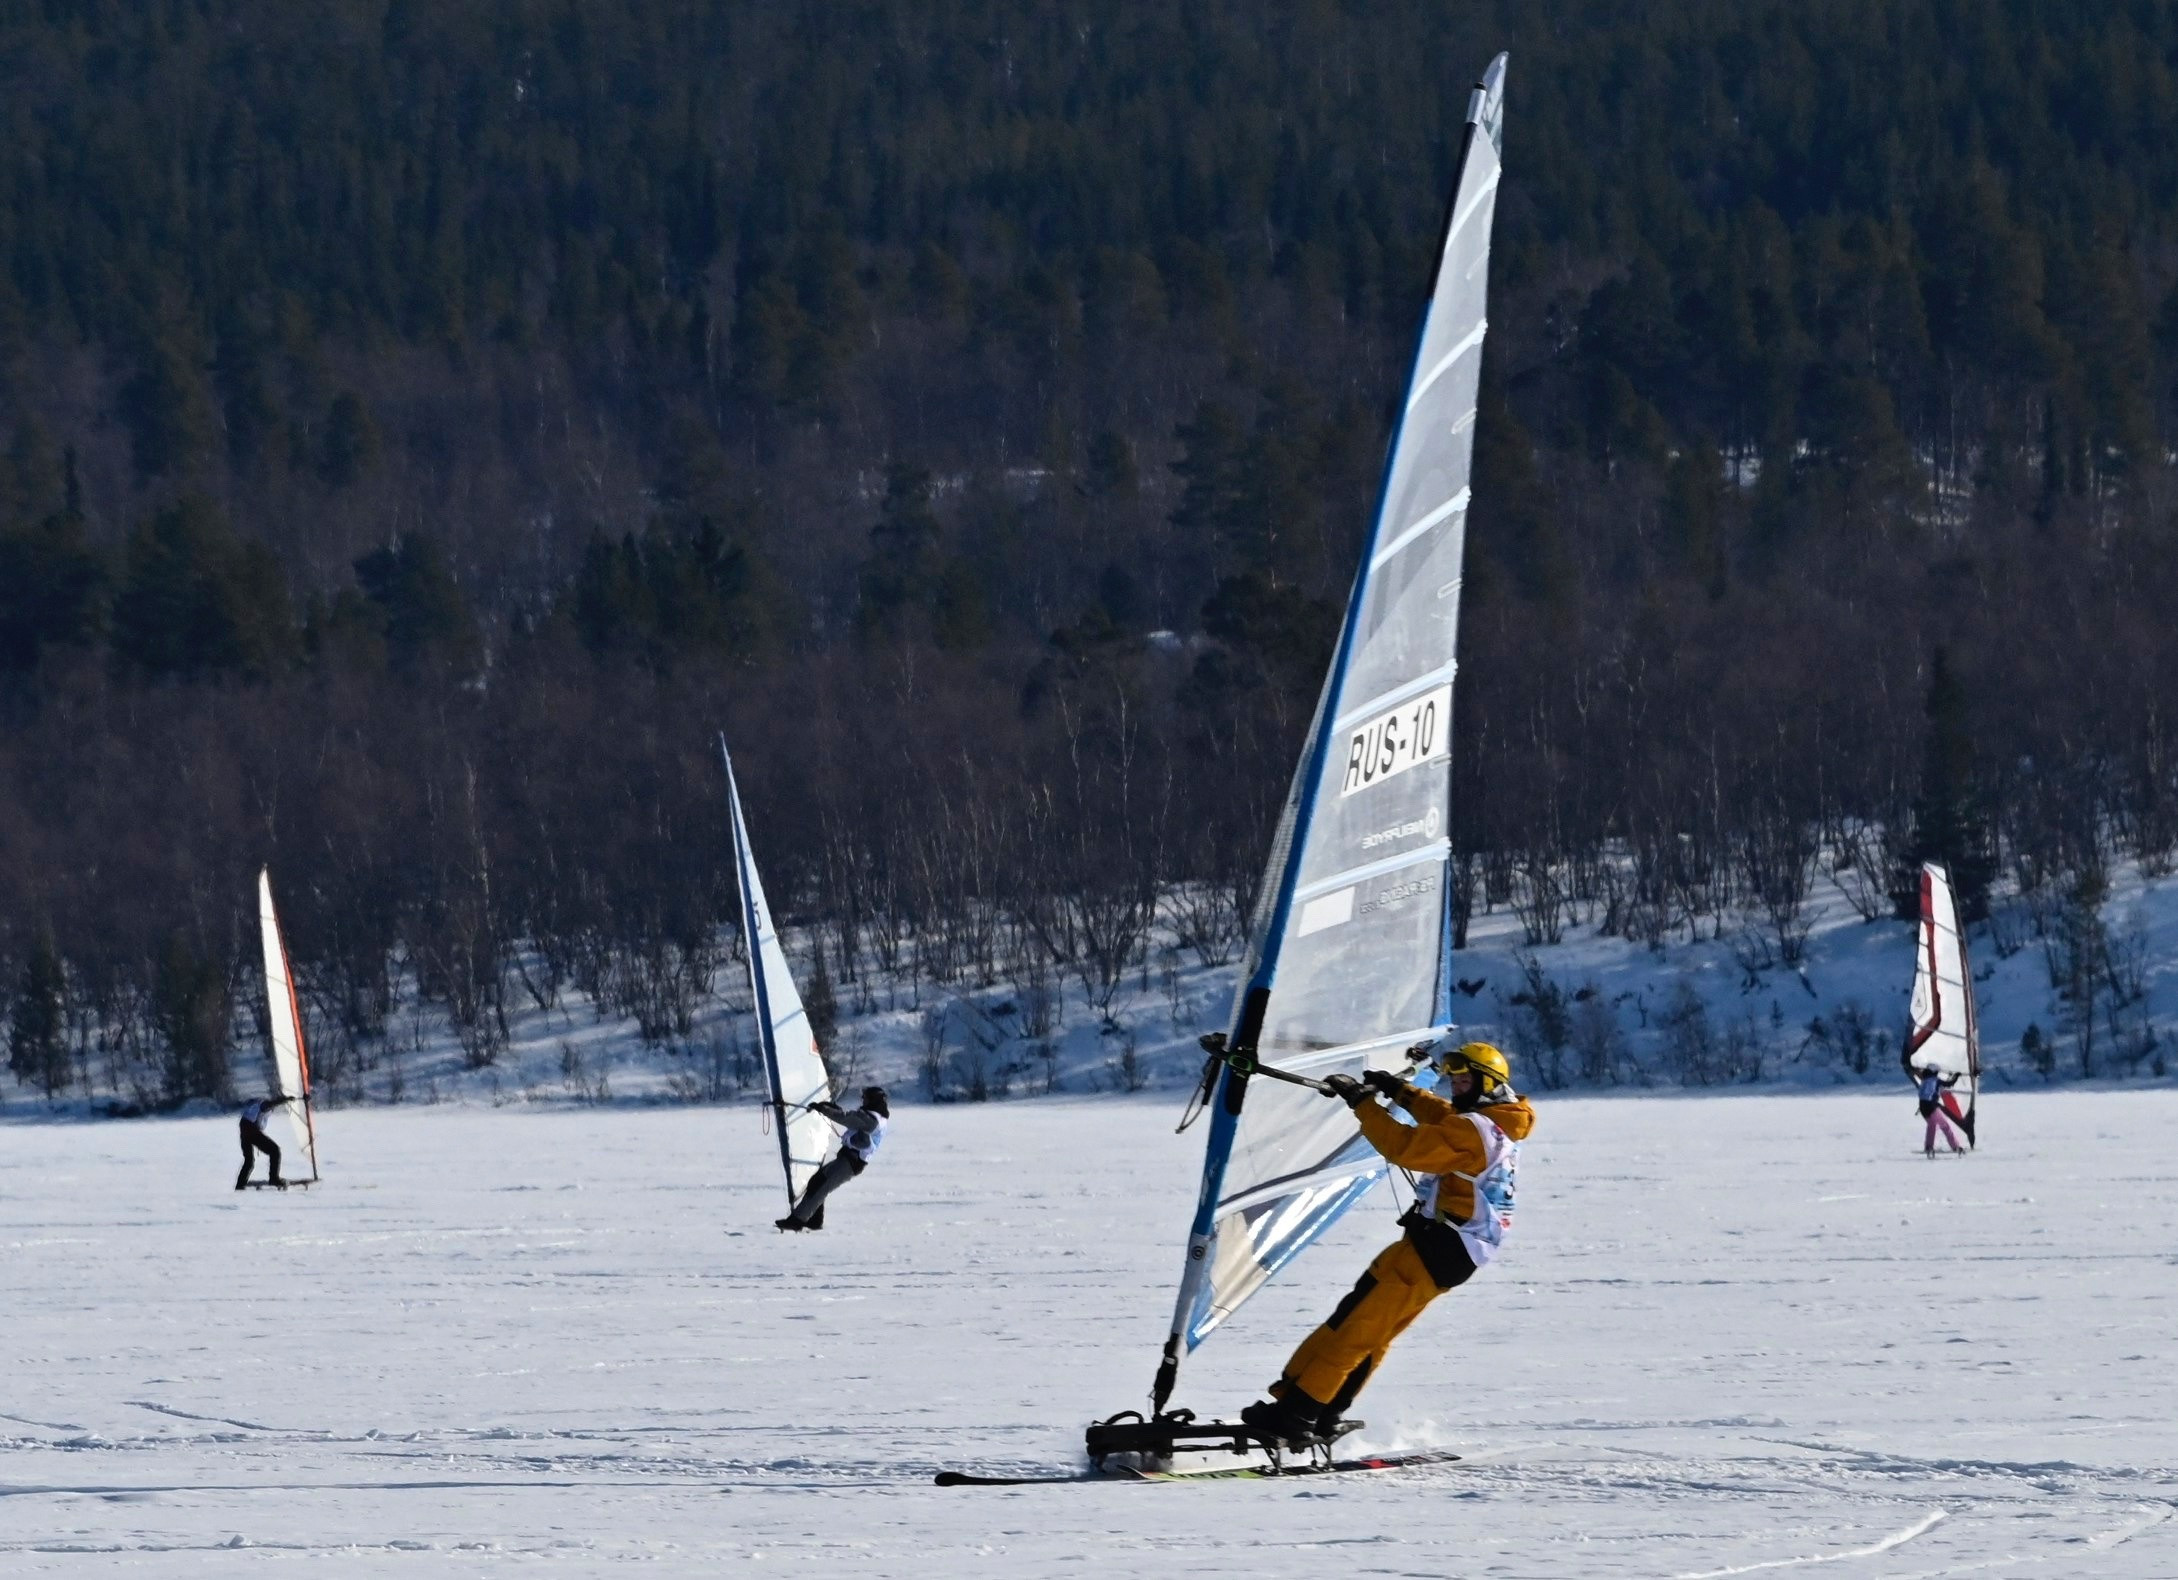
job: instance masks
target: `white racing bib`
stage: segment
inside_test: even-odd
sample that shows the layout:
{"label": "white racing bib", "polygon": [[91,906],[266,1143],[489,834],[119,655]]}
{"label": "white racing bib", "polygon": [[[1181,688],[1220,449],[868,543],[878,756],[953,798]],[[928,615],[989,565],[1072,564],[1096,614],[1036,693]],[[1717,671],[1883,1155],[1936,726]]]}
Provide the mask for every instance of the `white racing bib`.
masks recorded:
{"label": "white racing bib", "polygon": [[1439,1197],[1444,1177],[1467,1180],[1474,1189],[1475,1210],[1469,1221],[1454,1225],[1477,1269],[1492,1261],[1513,1221],[1518,1145],[1485,1115],[1472,1113],[1462,1116],[1474,1124],[1485,1149],[1487,1163],[1474,1175],[1426,1176],[1417,1182],[1417,1202],[1430,1218],[1439,1216]]}
{"label": "white racing bib", "polygon": [[844,1147],[866,1164],[871,1160],[881,1144],[888,1122],[884,1116],[875,1116],[877,1121],[875,1127],[867,1132],[850,1129],[844,1132],[842,1139]]}

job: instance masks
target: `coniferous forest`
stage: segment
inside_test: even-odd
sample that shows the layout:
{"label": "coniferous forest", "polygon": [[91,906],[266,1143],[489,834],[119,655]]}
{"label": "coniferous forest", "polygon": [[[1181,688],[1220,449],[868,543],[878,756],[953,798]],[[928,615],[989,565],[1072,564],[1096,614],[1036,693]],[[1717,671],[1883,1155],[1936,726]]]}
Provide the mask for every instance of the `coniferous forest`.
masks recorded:
{"label": "coniferous forest", "polygon": [[1694,935],[1733,911],[1792,912],[1827,865],[1879,896],[1925,854],[1950,860],[1968,895],[2089,893],[2112,860],[2178,861],[2178,7],[2141,0],[1302,0],[1292,6],[678,0],[0,0],[0,964],[13,1070],[38,1087],[150,1103],[225,1092],[255,1009],[254,869],[269,862],[329,1078],[367,1063],[403,981],[441,1007],[476,1064],[496,1058],[513,1009],[581,989],[653,1040],[683,1036],[735,940],[717,731],[730,736],[778,910],[815,928],[813,967],[841,992],[907,961],[935,983],[1128,970],[1159,907],[1207,960],[1233,954],[1371,508],[1475,71],[1512,52],[1456,716],[1457,905],[1516,905],[1539,941],[1574,915],[1640,939]]}

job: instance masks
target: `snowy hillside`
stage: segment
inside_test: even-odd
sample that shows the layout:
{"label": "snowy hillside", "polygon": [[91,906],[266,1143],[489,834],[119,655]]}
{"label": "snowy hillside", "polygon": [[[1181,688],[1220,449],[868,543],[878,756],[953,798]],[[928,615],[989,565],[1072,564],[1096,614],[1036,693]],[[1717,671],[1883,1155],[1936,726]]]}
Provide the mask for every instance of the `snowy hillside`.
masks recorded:
{"label": "snowy hillside", "polygon": [[[1169,1100],[1078,1100],[905,1111],[879,1164],[842,1194],[822,1236],[777,1236],[778,1159],[747,1110],[349,1110],[321,1125],[327,1183],[311,1192],[233,1194],[231,1119],[7,1127],[0,1151],[0,1255],[11,1366],[0,1399],[0,1571],[12,1577],[602,1575],[1096,1576],[1225,1574],[1287,1580],[1367,1573],[1509,1577],[2032,1574],[2100,1579],[2178,1574],[2178,1388],[2165,1364],[2178,1187],[2166,1156],[2178,1093],[1992,1095],[1980,1154],[1927,1163],[1907,1093],[1546,1100],[1522,1166],[1519,1222],[1504,1261],[1427,1311],[1362,1399],[1367,1446],[1445,1444],[1469,1457],[1447,1469],[1289,1483],[937,1490],[936,1469],[1064,1470],[1089,1418],[1142,1404],[1170,1307],[1201,1134],[1172,1135]],[[1368,1199],[1191,1358],[1175,1401],[1208,1412],[1251,1399],[1393,1230],[1386,1196]]]}
{"label": "snowy hillside", "polygon": [[[1514,1052],[1523,1085],[1538,1089],[1891,1083],[1912,968],[1913,928],[1890,919],[1863,920],[1871,899],[1826,880],[1806,904],[1801,960],[1787,966],[1776,931],[1752,916],[1713,920],[1653,948],[1569,920],[1558,942],[1529,945],[1521,915],[1506,905],[1477,914],[1455,969],[1464,1026]],[[1186,1087],[1199,1076],[1198,1032],[1225,1026],[1237,964],[1205,966],[1168,925],[1157,934],[1101,1011],[1078,975],[976,988],[936,987],[907,970],[840,991],[839,1028],[826,1050],[843,1085],[881,1079],[906,1099],[968,1100]],[[2178,1033],[2178,878],[2119,868],[2083,942],[2079,908],[2006,896],[1970,935],[1989,1085],[2043,1084],[2037,1052],[2054,1079],[2162,1080],[2170,1070],[2165,1048]],[[513,1016],[509,1047],[485,1068],[468,1061],[435,1005],[403,1002],[386,1039],[319,1056],[323,1106],[457,1101],[494,1104],[753,1101],[762,1086],[743,966],[727,963],[688,1037],[654,1047],[570,989],[556,1009]],[[0,1108],[19,1117],[54,1110],[0,1074]],[[250,1040],[235,1050],[242,1090],[252,1086],[262,1054]],[[98,1111],[78,1100],[59,1112]]]}

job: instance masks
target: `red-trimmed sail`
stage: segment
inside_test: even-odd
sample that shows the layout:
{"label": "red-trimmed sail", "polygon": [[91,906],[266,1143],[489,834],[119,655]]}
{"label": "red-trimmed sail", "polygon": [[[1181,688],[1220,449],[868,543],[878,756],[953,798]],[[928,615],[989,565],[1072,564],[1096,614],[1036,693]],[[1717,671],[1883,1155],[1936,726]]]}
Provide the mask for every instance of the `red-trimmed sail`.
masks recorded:
{"label": "red-trimmed sail", "polygon": [[1905,1061],[1911,1071],[1935,1068],[1940,1075],[1958,1077],[1952,1090],[1967,1115],[1973,1114],[1979,1078],[1978,1027],[1965,939],[1947,869],[1929,862],[1922,869],[1920,885],[1920,926]]}

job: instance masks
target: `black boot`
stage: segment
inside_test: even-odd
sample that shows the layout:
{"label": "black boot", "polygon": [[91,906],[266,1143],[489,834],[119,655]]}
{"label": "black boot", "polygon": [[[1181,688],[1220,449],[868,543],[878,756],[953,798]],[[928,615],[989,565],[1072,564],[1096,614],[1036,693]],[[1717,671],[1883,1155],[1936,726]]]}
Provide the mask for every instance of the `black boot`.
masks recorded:
{"label": "black boot", "polygon": [[1282,1395],[1250,1404],[1239,1413],[1244,1424],[1281,1445],[1306,1446],[1319,1440],[1319,1422],[1326,1410],[1325,1406],[1289,1384]]}
{"label": "black boot", "polygon": [[1330,1442],[1347,1432],[1357,1429],[1361,1423],[1350,1418],[1349,1413],[1359,1393],[1372,1375],[1375,1362],[1373,1357],[1363,1361],[1351,1374],[1320,1412],[1316,1422],[1316,1434],[1321,1441]]}
{"label": "black boot", "polygon": [[775,1227],[782,1231],[800,1232],[809,1227],[800,1220],[791,1215],[775,1220]]}

